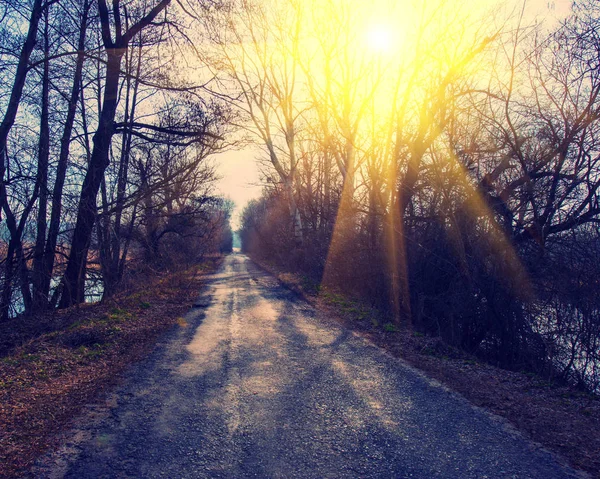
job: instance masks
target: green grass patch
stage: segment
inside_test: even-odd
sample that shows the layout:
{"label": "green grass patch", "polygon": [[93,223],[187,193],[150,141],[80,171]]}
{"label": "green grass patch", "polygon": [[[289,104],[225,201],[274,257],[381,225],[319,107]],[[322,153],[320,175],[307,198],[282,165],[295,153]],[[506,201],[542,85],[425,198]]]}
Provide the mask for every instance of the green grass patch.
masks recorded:
{"label": "green grass patch", "polygon": [[34,354],[28,354],[24,353],[26,354],[21,354],[20,357],[23,361],[28,362],[33,362],[40,361],[41,359],[40,355]]}
{"label": "green grass patch", "polygon": [[533,387],[538,388],[544,389],[547,388],[551,388],[553,385],[553,383],[549,381],[541,380],[537,381],[533,384]]}
{"label": "green grass patch", "polygon": [[114,308],[107,314],[107,319],[112,322],[121,322],[129,320],[134,318],[136,316],[130,312],[125,309],[118,308]]}
{"label": "green grass patch", "polygon": [[366,320],[370,315],[370,309],[365,307],[359,301],[354,301],[343,295],[325,290],[321,290],[321,297],[329,304],[339,309],[344,313],[354,316],[357,320]]}
{"label": "green grass patch", "polygon": [[436,352],[434,348],[430,346],[425,346],[421,351],[422,354],[433,356],[436,356]]}
{"label": "green grass patch", "polygon": [[303,276],[300,281],[300,285],[303,291],[310,295],[318,295],[321,290],[321,285],[317,282],[314,281],[310,278],[306,276]]}
{"label": "green grass patch", "polygon": [[102,356],[106,352],[106,348],[102,345],[97,343],[91,346],[81,346],[75,350],[75,354],[81,358],[90,359],[96,359]]}
{"label": "green grass patch", "polygon": [[85,324],[83,321],[79,320],[78,320],[74,322],[68,327],[69,330],[73,330],[78,329],[84,326]]}
{"label": "green grass patch", "polygon": [[343,295],[326,290],[322,291],[322,298],[327,302],[333,305],[338,306],[348,306],[348,301]]}
{"label": "green grass patch", "polygon": [[399,332],[399,330],[396,325],[390,322],[388,322],[383,325],[383,329],[387,332]]}

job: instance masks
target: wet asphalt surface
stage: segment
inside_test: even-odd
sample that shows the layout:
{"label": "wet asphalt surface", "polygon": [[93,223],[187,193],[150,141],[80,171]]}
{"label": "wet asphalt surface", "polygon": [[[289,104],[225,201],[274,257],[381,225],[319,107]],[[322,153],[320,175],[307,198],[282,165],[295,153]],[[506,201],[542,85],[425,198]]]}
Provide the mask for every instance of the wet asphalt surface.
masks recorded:
{"label": "wet asphalt surface", "polygon": [[131,368],[120,386],[101,403],[92,405],[75,421],[75,428],[62,436],[63,447],[41,459],[33,471],[34,477],[53,478],[413,478],[532,478],[547,479],[575,477],[574,473],[558,463],[552,455],[518,435],[498,419],[478,409],[356,335],[320,317],[316,311],[241,254],[230,255],[182,323],[164,336],[151,356]]}

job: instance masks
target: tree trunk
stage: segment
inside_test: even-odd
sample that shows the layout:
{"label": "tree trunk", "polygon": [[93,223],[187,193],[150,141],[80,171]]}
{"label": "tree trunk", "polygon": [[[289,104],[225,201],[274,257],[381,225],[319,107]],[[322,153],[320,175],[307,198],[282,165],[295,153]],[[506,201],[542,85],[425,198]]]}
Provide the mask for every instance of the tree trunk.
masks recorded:
{"label": "tree trunk", "polygon": [[78,41],[78,52],[72,86],[69,100],[66,119],[60,144],[60,149],[55,182],[52,195],[52,202],[51,215],[46,245],[44,253],[42,279],[38,296],[48,298],[55,259],[62,209],[62,197],[68,163],[72,132],[76,114],[85,57],[85,43],[90,5],[89,0],[84,3]]}
{"label": "tree trunk", "polygon": [[32,197],[25,207],[17,224],[15,216],[7,202],[5,185],[0,182],[0,200],[3,200],[3,208],[6,218],[6,224],[10,233],[10,239],[8,247],[7,257],[5,261],[5,271],[3,289],[0,298],[0,319],[4,320],[8,319],[8,315],[11,303],[12,291],[12,280],[15,270],[15,254],[17,257],[17,265],[21,273],[22,285],[23,300],[26,314],[30,311],[31,301],[29,290],[29,283],[27,279],[27,271],[22,246],[21,238],[30,213],[37,199],[38,193],[38,185],[37,181]]}
{"label": "tree trunk", "polygon": [[285,185],[288,198],[290,212],[293,228],[293,232],[296,245],[301,245],[303,241],[303,228],[302,221],[299,209],[296,202],[294,193],[293,184],[291,177],[285,181]]}
{"label": "tree trunk", "polygon": [[117,107],[121,60],[124,53],[124,49],[110,48],[107,52],[107,65],[105,86],[102,109],[97,130],[93,138],[93,150],[88,169],[82,186],[76,224],[71,244],[71,250],[66,270],[61,283],[62,294],[59,307],[63,308],[83,301],[86,263],[94,225],[97,214],[97,196],[104,173],[109,163],[109,152],[111,140],[114,133],[113,123]]}
{"label": "tree trunk", "polygon": [[326,229],[328,229],[331,222],[331,153],[326,150],[324,160],[324,203],[323,208],[324,212],[324,221],[323,223]]}
{"label": "tree trunk", "polygon": [[106,177],[103,176],[100,189],[101,205],[102,214],[96,226],[100,263],[104,285],[103,298],[111,296],[114,283],[113,276],[110,265],[111,261],[111,228],[110,215],[108,209],[108,200],[106,184]]}
{"label": "tree trunk", "polygon": [[14,269],[15,244],[13,230],[16,230],[16,225],[14,221],[14,217],[9,213],[7,216],[7,224],[11,233],[11,239],[8,245],[7,256],[4,261],[4,274],[2,294],[0,298],[0,319],[3,321],[9,320],[9,316],[12,294],[12,281]]}
{"label": "tree trunk", "polygon": [[47,224],[48,178],[48,169],[50,148],[49,127],[49,58],[48,17],[48,8],[44,13],[44,56],[42,84],[40,128],[38,155],[37,180],[39,186],[39,192],[36,241],[34,249],[32,282],[33,286],[33,294],[32,313],[43,310],[47,307],[48,296],[43,292],[44,276],[44,248],[46,240]]}
{"label": "tree trunk", "polygon": [[123,138],[117,184],[117,191],[115,209],[115,218],[112,236],[112,256],[110,259],[110,284],[105,284],[105,293],[110,296],[117,283],[122,279],[123,268],[121,268],[121,264],[122,216],[125,204],[126,196],[126,191],[128,176],[132,137],[130,124],[135,120],[135,113],[137,101],[137,96],[139,83],[138,79],[141,71],[141,63],[142,59],[141,54],[142,50],[140,45],[138,52],[136,74],[133,87],[133,92],[130,99],[130,93],[132,88],[130,78],[127,82],[126,102]]}

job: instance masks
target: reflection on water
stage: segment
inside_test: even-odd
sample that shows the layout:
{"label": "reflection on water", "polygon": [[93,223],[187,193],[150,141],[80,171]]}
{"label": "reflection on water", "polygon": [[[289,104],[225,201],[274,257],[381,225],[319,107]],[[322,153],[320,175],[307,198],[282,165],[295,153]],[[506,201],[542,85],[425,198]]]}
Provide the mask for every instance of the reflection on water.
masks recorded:
{"label": "reflection on water", "polygon": [[[104,292],[104,287],[102,278],[100,274],[93,272],[86,275],[84,291],[84,303],[93,303],[101,300]],[[22,293],[19,289],[14,289],[9,316],[14,317],[24,312],[24,305]],[[49,297],[51,298],[59,285],[61,276],[51,278],[50,293]]]}
{"label": "reflection on water", "polygon": [[89,303],[97,302],[101,300],[104,292],[104,286],[102,277],[98,274],[91,274],[87,273],[84,289],[84,302]]}

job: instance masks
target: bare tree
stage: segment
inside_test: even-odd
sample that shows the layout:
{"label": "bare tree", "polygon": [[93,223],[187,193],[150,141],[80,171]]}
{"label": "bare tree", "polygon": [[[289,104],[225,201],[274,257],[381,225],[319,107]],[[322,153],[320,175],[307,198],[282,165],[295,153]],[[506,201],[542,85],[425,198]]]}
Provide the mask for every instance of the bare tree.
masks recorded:
{"label": "bare tree", "polygon": [[[297,99],[302,95],[298,92],[299,58],[299,39],[302,34],[301,27],[302,8],[298,2],[290,2],[282,8],[272,5],[249,1],[243,1],[238,4],[233,4],[232,8],[217,12],[205,21],[205,26],[214,46],[214,52],[208,58],[209,66],[213,69],[215,76],[228,85],[222,93],[233,99],[232,104],[241,110],[249,122],[251,131],[261,141],[267,152],[268,158],[284,187],[286,192],[294,238],[298,244],[302,244],[303,234],[302,218],[297,203],[297,194],[294,188],[298,172],[297,137],[302,124],[302,107]],[[292,9],[296,15],[286,17],[286,8]]]}
{"label": "bare tree", "polygon": [[[106,67],[103,102],[99,117],[98,127],[93,139],[94,146],[82,187],[75,228],[71,244],[69,259],[61,285],[62,293],[59,305],[64,307],[83,301],[86,260],[97,212],[96,207],[96,199],[104,172],[109,163],[109,150],[114,131],[114,121],[118,100],[118,90],[121,71],[121,63],[123,56],[131,41],[139,32],[151,25],[159,14],[165,10],[170,3],[170,0],[162,0],[130,26],[124,30],[122,23],[122,14],[119,2],[113,2],[112,13],[104,0],[99,0],[99,12],[102,36],[106,57]],[[110,24],[114,25],[114,41]]]}

